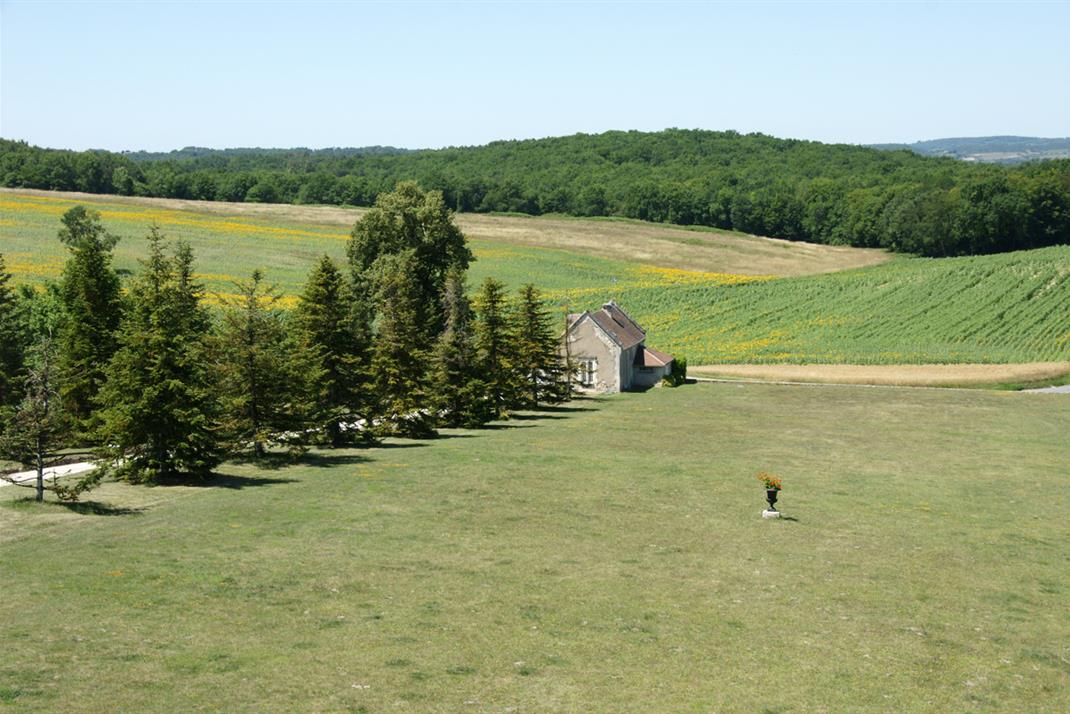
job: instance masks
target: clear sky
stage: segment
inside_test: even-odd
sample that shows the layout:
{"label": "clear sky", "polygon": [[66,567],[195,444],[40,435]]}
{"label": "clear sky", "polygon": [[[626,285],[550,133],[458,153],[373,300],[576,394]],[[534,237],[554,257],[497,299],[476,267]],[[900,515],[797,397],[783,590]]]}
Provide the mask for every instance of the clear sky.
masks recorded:
{"label": "clear sky", "polygon": [[1070,2],[991,4],[469,3],[69,3],[0,1],[0,135],[50,147],[166,150],[188,146],[366,146],[434,147],[618,129],[658,130],[666,127],[728,129],[826,141],[864,143],[1000,134],[1070,136]]}

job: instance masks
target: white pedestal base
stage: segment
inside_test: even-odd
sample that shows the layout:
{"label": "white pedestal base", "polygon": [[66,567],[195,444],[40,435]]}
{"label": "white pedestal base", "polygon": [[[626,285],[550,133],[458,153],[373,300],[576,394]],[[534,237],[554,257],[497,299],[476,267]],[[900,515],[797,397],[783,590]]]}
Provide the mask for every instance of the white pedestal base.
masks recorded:
{"label": "white pedestal base", "polygon": [[772,510],[763,510],[762,515],[763,518],[780,518],[782,514],[778,511]]}

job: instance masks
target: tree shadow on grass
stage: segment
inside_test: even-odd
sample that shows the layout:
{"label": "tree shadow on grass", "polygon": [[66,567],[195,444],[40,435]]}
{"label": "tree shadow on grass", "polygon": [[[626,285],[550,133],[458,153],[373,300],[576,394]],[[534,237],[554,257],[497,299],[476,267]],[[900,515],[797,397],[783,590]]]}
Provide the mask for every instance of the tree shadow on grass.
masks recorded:
{"label": "tree shadow on grass", "polygon": [[558,420],[570,418],[566,415],[550,413],[543,413],[541,410],[537,412],[529,412],[510,415],[510,421]]}
{"label": "tree shadow on grass", "polygon": [[339,465],[360,463],[368,461],[366,456],[360,454],[323,452],[315,451],[297,455],[278,452],[272,452],[259,457],[249,454],[236,455],[228,459],[229,463],[256,468],[267,471],[276,471],[295,466],[306,466],[325,467]]}
{"label": "tree shadow on grass", "polygon": [[551,405],[542,405],[529,411],[540,413],[565,414],[583,412],[596,411],[596,408],[592,406],[584,406],[585,402],[598,403],[604,400],[599,397],[585,397],[574,400],[565,406],[565,404]]}
{"label": "tree shadow on grass", "polygon": [[236,490],[248,488],[267,486],[290,483],[297,483],[296,479],[241,476],[232,474],[214,473],[206,478],[199,478],[187,476],[178,476],[160,479],[151,485],[159,487],[182,486],[200,488],[222,488]]}
{"label": "tree shadow on grass", "polygon": [[134,516],[144,514],[144,509],[131,507],[117,506],[112,505],[95,501],[76,501],[74,502],[58,502],[54,504],[73,512],[84,515],[109,516]]}
{"label": "tree shadow on grass", "polygon": [[140,515],[144,512],[144,508],[117,506],[96,501],[64,501],[48,500],[38,503],[33,496],[27,496],[13,500],[5,505],[22,510],[37,507],[67,510],[71,512],[83,515],[110,516],[133,516]]}

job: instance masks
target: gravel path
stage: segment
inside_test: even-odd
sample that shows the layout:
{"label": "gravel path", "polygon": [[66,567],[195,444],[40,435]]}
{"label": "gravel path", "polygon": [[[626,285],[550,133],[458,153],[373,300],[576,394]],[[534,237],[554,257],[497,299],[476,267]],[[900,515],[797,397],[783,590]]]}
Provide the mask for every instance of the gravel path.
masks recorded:
{"label": "gravel path", "polygon": [[[54,477],[69,476],[74,475],[95,469],[97,465],[87,462],[78,462],[80,463],[66,464],[44,469],[44,475],[46,479],[50,479]],[[33,483],[36,478],[36,470],[31,470],[9,474],[0,479],[0,487],[26,483]]]}
{"label": "gravel path", "polygon": [[1022,390],[1026,392],[1043,393],[1053,393],[1070,394],[1070,385],[1063,385],[1061,386],[1056,386],[1043,388]]}

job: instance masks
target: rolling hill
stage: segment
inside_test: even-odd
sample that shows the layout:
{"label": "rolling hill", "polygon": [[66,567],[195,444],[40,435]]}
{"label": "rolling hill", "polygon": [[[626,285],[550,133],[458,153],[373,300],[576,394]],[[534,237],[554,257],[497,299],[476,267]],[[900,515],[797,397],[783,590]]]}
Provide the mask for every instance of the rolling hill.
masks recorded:
{"label": "rolling hill", "polygon": [[[616,298],[649,330],[651,345],[687,358],[692,363],[825,363],[840,364],[1007,363],[1070,360],[1070,246],[953,259],[889,258],[888,254],[630,222],[574,219],[460,215],[459,223],[469,236],[477,259],[471,268],[473,286],[488,275],[503,279],[512,287],[534,281],[558,309],[583,309]],[[136,270],[148,224],[156,221],[167,235],[188,239],[197,254],[200,274],[214,302],[234,292],[233,283],[261,267],[293,302],[314,259],[325,252],[342,261],[348,230],[360,211],[328,208],[159,201],[152,199],[102,199],[86,196],[6,191],[0,193],[1,247],[17,280],[39,283],[59,275],[64,250],[55,236],[61,212],[79,202],[101,211],[106,225],[123,238],[117,250],[118,268]],[[599,251],[603,245],[616,245],[615,252]]]}

